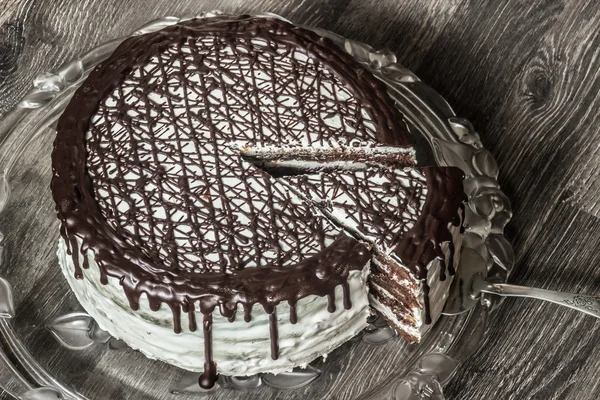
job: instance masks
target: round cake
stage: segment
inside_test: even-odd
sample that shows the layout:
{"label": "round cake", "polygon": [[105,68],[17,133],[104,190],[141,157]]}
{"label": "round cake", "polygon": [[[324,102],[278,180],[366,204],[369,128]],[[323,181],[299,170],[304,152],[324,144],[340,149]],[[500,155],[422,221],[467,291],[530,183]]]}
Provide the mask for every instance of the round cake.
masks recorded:
{"label": "round cake", "polygon": [[461,170],[450,168],[416,168],[410,134],[385,85],[341,49],[315,33],[277,19],[242,16],[221,16],[190,20],[159,31],[126,39],[107,60],[93,70],[74,96],[59,120],[52,160],[52,191],[62,228],[58,254],[62,270],[79,301],[100,326],[144,354],[188,370],[202,371],[201,386],[212,387],[218,374],[243,375],[291,370],[328,353],[363,330],[374,306],[406,340],[416,342],[439,315],[460,253],[463,195]]}

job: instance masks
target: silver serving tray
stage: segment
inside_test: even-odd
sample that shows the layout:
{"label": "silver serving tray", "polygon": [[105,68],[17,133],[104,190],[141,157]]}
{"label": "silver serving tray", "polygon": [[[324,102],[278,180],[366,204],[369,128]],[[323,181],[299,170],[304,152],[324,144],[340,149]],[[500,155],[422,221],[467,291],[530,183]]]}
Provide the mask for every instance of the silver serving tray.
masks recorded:
{"label": "silver serving tray", "polygon": [[[59,68],[55,73],[42,73],[34,81],[34,87],[0,123],[0,386],[13,396],[25,399],[177,399],[209,396],[220,399],[255,398],[274,396],[289,399],[345,398],[414,400],[419,399],[443,400],[442,389],[463,361],[479,347],[484,336],[488,313],[500,303],[499,298],[487,296],[469,312],[455,316],[443,316],[419,345],[408,345],[379,320],[374,320],[366,331],[330,355],[325,363],[319,359],[306,369],[274,376],[268,374],[246,378],[221,378],[217,388],[207,392],[196,386],[197,375],[144,357],[98,328],[77,302],[60,272],[55,254],[59,227],[49,189],[51,170],[49,161],[55,123],[74,91],[96,65],[108,57],[126,36],[102,44]],[[388,50],[379,50],[324,30],[306,27],[332,40],[388,85],[390,95],[406,118],[417,141],[418,158],[442,166],[458,166],[465,172],[465,191],[469,197],[463,246],[474,249],[485,261],[489,271],[488,280],[505,282],[515,261],[513,251],[502,231],[512,215],[509,202],[497,183],[498,167],[491,153],[484,149],[478,135],[467,120],[457,117],[443,98],[397,62],[396,56]],[[131,36],[152,32],[188,19],[210,17],[221,13],[214,11],[187,18],[166,17],[151,22],[133,32]],[[342,391],[358,379],[364,380],[359,390]],[[282,18],[272,14],[259,14],[267,17]]]}

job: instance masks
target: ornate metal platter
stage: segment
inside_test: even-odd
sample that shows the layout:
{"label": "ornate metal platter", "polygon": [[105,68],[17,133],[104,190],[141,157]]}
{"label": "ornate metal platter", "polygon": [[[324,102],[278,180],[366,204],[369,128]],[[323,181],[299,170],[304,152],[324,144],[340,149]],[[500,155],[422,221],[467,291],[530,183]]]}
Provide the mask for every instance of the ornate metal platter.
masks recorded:
{"label": "ornate metal platter", "polygon": [[[453,316],[443,316],[419,345],[408,346],[381,321],[375,318],[368,329],[323,360],[316,360],[306,369],[278,375],[264,375],[247,378],[221,378],[218,387],[206,393],[197,386],[197,375],[146,358],[101,330],[79,305],[60,272],[55,253],[59,231],[49,188],[51,174],[50,159],[55,123],[74,91],[91,70],[108,56],[126,38],[120,38],[105,43],[61,67],[54,73],[43,73],[34,80],[34,87],[0,123],[0,385],[12,395],[26,399],[77,399],[114,398],[173,399],[208,396],[218,399],[235,399],[244,391],[244,398],[263,398],[277,394],[277,398],[302,398],[443,399],[442,387],[466,358],[479,347],[485,331],[487,315],[500,301],[488,296],[468,312]],[[478,135],[467,120],[457,117],[444,99],[398,63],[394,54],[386,50],[376,51],[368,46],[319,29],[313,30],[331,39],[388,85],[389,93],[408,120],[416,140],[419,163],[458,166],[466,173],[465,190],[469,198],[464,243],[482,256],[489,270],[488,280],[505,282],[514,261],[513,250],[503,235],[503,228],[511,217],[510,203],[497,184],[498,167],[493,157],[482,145]],[[155,31],[189,18],[166,17],[151,22],[131,34],[138,35]],[[212,17],[218,12],[207,12],[196,17]],[[358,386],[352,384],[358,379],[365,380]]]}

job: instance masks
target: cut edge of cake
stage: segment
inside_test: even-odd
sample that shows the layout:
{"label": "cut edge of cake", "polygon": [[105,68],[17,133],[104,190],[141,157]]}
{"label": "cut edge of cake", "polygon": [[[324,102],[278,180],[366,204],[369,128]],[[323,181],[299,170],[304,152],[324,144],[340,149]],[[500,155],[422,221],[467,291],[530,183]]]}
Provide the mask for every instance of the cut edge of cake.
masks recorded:
{"label": "cut edge of cake", "polygon": [[[418,343],[440,317],[445,303],[449,295],[450,288],[454,277],[448,274],[445,279],[441,279],[446,267],[437,259],[432,260],[427,267],[427,281],[420,280],[403,265],[398,268],[398,263],[391,264],[375,257],[372,261],[369,279],[369,299],[372,307],[377,310],[394,330],[401,336],[410,343]],[[460,249],[462,245],[462,235],[459,227],[450,225],[449,229],[452,234],[455,251],[451,253],[449,243],[443,243],[441,246],[445,256],[445,264],[449,265],[450,257],[454,257],[452,264],[458,266],[460,259]],[[427,308],[425,301],[429,301],[428,311],[431,322],[427,323]]]}
{"label": "cut edge of cake", "polygon": [[[464,217],[464,208],[457,206],[455,219],[447,224],[447,229],[451,236],[451,240],[437,244],[443,256],[434,258],[427,263],[425,279],[418,276],[400,261],[397,255],[386,252],[364,235],[357,227],[350,224],[333,209],[329,209],[303,193],[293,184],[281,179],[286,176],[318,174],[339,171],[353,171],[370,168],[392,168],[410,170],[413,165],[406,165],[397,154],[412,154],[415,150],[385,146],[334,147],[322,146],[263,146],[234,144],[233,148],[237,148],[243,159],[251,164],[276,177],[285,184],[292,194],[311,205],[316,210],[356,239],[368,245],[373,255],[368,283],[371,306],[378,311],[396,332],[410,343],[418,343],[431,328],[440,316],[451,286],[455,272],[453,266],[459,266],[462,238],[462,228]],[[441,192],[443,196],[452,196],[452,193]],[[425,197],[434,196],[434,193],[428,193]]]}

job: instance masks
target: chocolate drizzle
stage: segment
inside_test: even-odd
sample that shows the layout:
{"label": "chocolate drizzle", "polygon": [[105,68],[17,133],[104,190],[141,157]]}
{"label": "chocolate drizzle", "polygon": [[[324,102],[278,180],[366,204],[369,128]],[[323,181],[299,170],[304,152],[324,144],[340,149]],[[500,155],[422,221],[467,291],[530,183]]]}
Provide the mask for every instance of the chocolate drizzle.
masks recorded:
{"label": "chocolate drizzle", "polygon": [[[431,321],[429,302],[429,287],[427,283],[427,266],[432,260],[437,259],[442,263],[440,279],[446,275],[445,255],[440,244],[445,242],[452,243],[452,236],[448,225],[460,221],[459,209],[463,209],[466,198],[462,184],[464,174],[459,168],[441,168],[427,167],[422,169],[425,175],[427,184],[427,197],[420,215],[414,226],[402,237],[394,252],[402,262],[423,284],[425,316],[425,322],[430,325]],[[454,254],[451,254],[451,260],[448,266],[449,273],[454,273],[452,262]],[[453,253],[453,246],[449,249]]]}
{"label": "chocolate drizzle", "polygon": [[213,387],[217,380],[217,364],[213,361],[212,356],[212,314],[203,315],[204,352],[205,356],[204,371],[199,378],[199,386],[205,389],[209,389]]}
{"label": "chocolate drizzle", "polygon": [[278,334],[277,323],[276,308],[273,308],[272,312],[269,315],[269,328],[270,332],[271,352],[271,357],[274,361],[278,359],[279,346],[278,345]]}
{"label": "chocolate drizzle", "polygon": [[[174,332],[178,334],[182,332],[181,321],[181,307],[173,304],[168,304],[172,311],[173,317]],[[156,310],[152,309],[154,311],[158,311],[159,307],[157,307]]]}
{"label": "chocolate drizzle", "polygon": [[426,178],[418,169],[370,167],[366,165],[364,169],[350,169],[345,166],[339,167],[336,159],[329,163],[339,170],[316,174],[291,175],[281,178],[311,200],[325,207],[336,209],[338,213],[342,214],[345,221],[359,231],[359,235],[387,250],[396,247],[402,237],[417,220],[425,197]]}
{"label": "chocolate drizzle", "polygon": [[430,288],[425,278],[423,281],[423,293],[424,299],[423,297],[424,304],[425,324],[431,324],[432,320],[431,318],[430,305],[430,301],[429,296]]}
{"label": "chocolate drizzle", "polygon": [[[195,311],[203,314],[205,369],[198,383],[205,388],[212,387],[217,379],[217,367],[212,355],[212,322],[214,309],[233,322],[238,305],[242,305],[245,321],[250,321],[253,304],[260,304],[269,315],[273,360],[278,358],[276,307],[283,301],[290,303],[290,323],[297,323],[296,302],[306,296],[329,296],[329,310],[335,310],[335,288],[342,284],[345,310],[351,307],[348,279],[351,270],[362,270],[371,255],[365,245],[341,234],[328,246],[324,246],[326,234],[331,238],[335,231],[326,231],[321,221],[305,212],[283,216],[305,227],[307,232],[317,232],[315,244],[309,253],[303,252],[304,240],[296,235],[289,238],[301,245],[295,257],[278,251],[272,260],[264,256],[274,241],[236,234],[231,216],[233,206],[222,177],[229,171],[264,184],[264,190],[280,210],[295,209],[261,172],[225,168],[229,165],[242,166],[238,156],[206,164],[210,157],[220,160],[218,146],[198,147],[205,138],[236,140],[251,132],[256,140],[279,141],[292,132],[281,126],[283,119],[275,115],[273,126],[266,126],[261,117],[236,130],[231,122],[241,115],[232,115],[225,99],[225,121],[208,112],[215,89],[227,94],[226,79],[236,81],[245,98],[255,99],[238,106],[260,116],[258,83],[236,79],[225,66],[243,59],[247,66],[262,62],[261,55],[292,55],[291,69],[272,75],[273,87],[278,79],[285,79],[285,86],[295,85],[301,74],[311,69],[321,81],[342,87],[352,95],[351,108],[343,110],[319,99],[317,109],[335,109],[351,116],[344,123],[353,126],[353,137],[347,131],[331,130],[325,119],[335,117],[336,112],[318,118],[316,143],[345,136],[408,148],[410,141],[403,119],[386,92],[386,86],[360,67],[354,60],[327,39],[279,20],[225,16],[202,20],[193,20],[124,41],[110,58],[97,67],[77,91],[59,120],[52,158],[53,176],[51,186],[63,237],[74,262],[76,278],[83,279],[79,258],[83,254],[83,268],[88,268],[88,251],[92,251],[104,285],[110,276],[119,280],[132,310],[138,310],[141,294],[145,294],[153,311],[165,303],[172,309],[174,332],[182,332],[181,311],[188,314],[190,332],[196,330]],[[428,223],[419,225],[404,247],[419,277],[425,273],[420,266],[429,256],[438,257],[437,245],[448,238]],[[214,197],[220,200],[229,219],[223,219],[223,229],[214,228],[215,235],[229,231],[228,235],[210,240],[194,217],[205,214],[208,222],[217,221]],[[249,214],[250,227],[277,235],[292,234],[278,231],[273,208],[267,215]],[[186,164],[195,163],[202,176],[214,176],[200,185],[184,172]],[[423,215],[438,214],[445,218],[453,204],[442,204],[443,210],[435,208],[440,199],[434,195],[436,204],[424,210]],[[196,106],[190,106],[190,97],[176,95],[170,79],[177,81],[176,87],[197,92]],[[308,110],[299,87],[287,109]],[[159,129],[152,113],[168,112],[169,125]],[[158,109],[151,99],[152,92],[165,98],[164,109]],[[223,48],[234,49],[228,60],[215,58]],[[154,76],[144,68],[154,59],[159,74]],[[214,262],[205,256],[207,242],[218,257]],[[250,188],[243,187],[233,194],[247,200]],[[256,249],[262,256],[245,257],[244,248]],[[199,241],[182,247],[178,241],[193,236]],[[159,142],[170,126],[176,138]],[[165,208],[165,218],[155,217],[153,206]],[[192,86],[184,77],[195,73],[199,82]],[[305,114],[294,124],[316,121]],[[433,243],[433,252],[421,243],[424,238]],[[457,197],[463,185],[452,180]],[[188,153],[200,154],[205,160],[193,159]],[[133,106],[126,101],[135,95],[137,100]],[[133,201],[134,194],[143,198],[140,204]],[[412,254],[411,244],[423,249]],[[293,56],[296,51],[311,62]],[[173,220],[190,228],[185,232]],[[221,122],[230,128],[217,130]],[[252,260],[257,267],[247,268]],[[259,221],[270,224],[260,228]]]}
{"label": "chocolate drizzle", "polygon": [[334,293],[330,293],[327,295],[328,299],[328,306],[327,308],[328,312],[332,313],[336,311],[335,299],[335,295]]}
{"label": "chocolate drizzle", "polygon": [[197,330],[195,305],[193,304],[189,305],[191,304],[184,303],[182,306],[183,311],[187,313],[188,315],[189,325],[188,327],[190,332],[194,332]]}
{"label": "chocolate drizzle", "polygon": [[343,296],[343,302],[344,308],[345,310],[349,310],[352,306],[350,294],[350,290],[348,282],[347,281],[343,283],[342,282]]}
{"label": "chocolate drizzle", "polygon": [[251,311],[252,305],[250,304],[243,304],[244,312],[244,321],[246,322],[250,322],[251,320]]}
{"label": "chocolate drizzle", "polygon": [[297,322],[297,316],[296,303],[292,302],[289,302],[290,310],[290,323],[292,324],[296,324]]}

